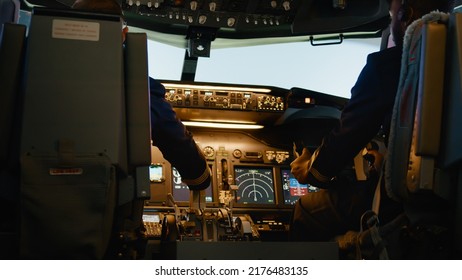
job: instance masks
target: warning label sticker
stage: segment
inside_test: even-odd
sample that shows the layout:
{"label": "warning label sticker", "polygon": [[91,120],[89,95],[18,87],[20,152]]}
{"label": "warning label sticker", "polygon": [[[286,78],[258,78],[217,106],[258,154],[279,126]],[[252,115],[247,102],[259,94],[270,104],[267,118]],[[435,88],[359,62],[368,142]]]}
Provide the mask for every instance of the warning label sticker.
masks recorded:
{"label": "warning label sticker", "polygon": [[65,39],[77,40],[92,41],[99,41],[100,33],[100,24],[96,22],[66,20],[54,19],[52,25],[52,38]]}

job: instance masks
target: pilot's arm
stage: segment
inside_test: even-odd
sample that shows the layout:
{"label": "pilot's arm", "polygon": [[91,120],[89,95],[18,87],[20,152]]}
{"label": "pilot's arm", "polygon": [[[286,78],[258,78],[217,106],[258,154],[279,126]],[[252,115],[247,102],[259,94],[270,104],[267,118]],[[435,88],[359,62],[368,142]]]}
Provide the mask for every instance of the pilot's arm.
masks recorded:
{"label": "pilot's arm", "polygon": [[[322,143],[309,159],[305,158],[295,160],[292,164],[292,171],[297,173],[296,178],[300,177],[302,183],[308,183],[316,187],[329,188],[331,182],[359,152],[378,132],[383,124],[389,123],[389,118],[392,111],[397,84],[399,80],[399,72],[401,60],[399,48],[390,48],[382,52],[380,56],[375,53],[369,55],[365,66],[361,72],[356,83],[351,91],[351,98],[343,110],[338,125],[324,138]],[[293,167],[303,163],[305,167],[305,174],[297,170]]]}
{"label": "pilot's arm", "polygon": [[150,78],[151,120],[151,129],[153,144],[159,148],[163,155],[180,173],[183,181],[192,190],[201,190],[207,188],[210,184],[210,171],[204,156],[194,140],[192,135],[181,122],[177,117],[171,105],[165,99],[165,90],[164,86],[154,79]]}

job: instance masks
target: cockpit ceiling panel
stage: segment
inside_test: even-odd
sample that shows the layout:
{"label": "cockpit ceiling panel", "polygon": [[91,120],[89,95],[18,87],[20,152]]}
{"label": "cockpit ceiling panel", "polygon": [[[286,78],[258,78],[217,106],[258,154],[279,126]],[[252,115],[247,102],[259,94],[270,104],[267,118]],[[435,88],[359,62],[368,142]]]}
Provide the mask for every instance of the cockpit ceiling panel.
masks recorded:
{"label": "cockpit ceiling panel", "polygon": [[[389,19],[387,0],[118,0],[124,10],[124,14],[130,26],[161,33],[166,36],[170,35],[181,36],[186,39],[190,34],[190,28],[203,28],[207,30],[212,30],[213,36],[212,41],[216,38],[235,39],[276,38],[309,35],[361,33],[366,37],[377,37],[382,29],[388,25]],[[70,7],[75,0],[22,0],[22,9],[29,9],[35,5],[57,8]]]}

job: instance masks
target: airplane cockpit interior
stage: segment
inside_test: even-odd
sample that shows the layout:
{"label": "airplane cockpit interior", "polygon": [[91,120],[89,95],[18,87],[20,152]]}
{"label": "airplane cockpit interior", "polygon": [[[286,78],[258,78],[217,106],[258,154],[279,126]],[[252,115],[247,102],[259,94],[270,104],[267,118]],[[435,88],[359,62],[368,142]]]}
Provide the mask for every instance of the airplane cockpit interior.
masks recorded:
{"label": "airplane cockpit interior", "polygon": [[[201,62],[213,59],[214,50],[241,49],[254,46],[274,46],[303,42],[310,48],[328,48],[348,41],[375,39],[378,51],[386,47],[390,32],[389,0],[116,0],[124,13],[120,15],[71,8],[75,0],[0,0],[0,259],[299,259],[319,259],[324,260],[357,258],[343,253],[337,240],[322,242],[302,242],[289,240],[294,206],[299,197],[320,191],[317,186],[299,183],[291,171],[291,164],[306,146],[313,153],[337,124],[351,93],[343,96],[301,85],[298,74],[285,86],[275,85],[270,78],[256,82],[235,82],[235,69],[226,71],[227,65],[214,65],[225,73],[222,82],[196,75]],[[400,81],[392,118],[392,129],[386,144],[388,148],[383,173],[386,191],[382,195],[402,204],[408,221],[394,228],[393,238],[385,240],[389,255],[378,254],[371,258],[404,259],[462,259],[462,125],[462,15],[455,10],[431,20],[423,17],[409,36],[413,38],[403,51],[403,60]],[[203,190],[190,190],[176,167],[167,160],[151,138],[150,75],[165,87],[165,99],[193,137],[205,159],[211,175],[210,186]],[[178,49],[178,79],[157,77],[150,67],[151,57],[164,55],[151,53],[151,41]],[[364,153],[366,146],[344,169],[359,182],[367,180],[370,160]],[[284,55],[282,46],[280,53],[259,53],[267,62]],[[322,80],[326,84],[340,83],[344,75],[331,75]],[[274,64],[272,70],[275,74],[290,73],[291,68]],[[312,69],[338,67],[334,65],[306,65]],[[373,222],[378,233],[388,229],[379,222]],[[129,25],[125,39],[121,35],[121,29]],[[370,208],[376,211],[379,206],[374,199]],[[172,68],[168,61],[157,68]],[[244,61],[237,69],[251,68]]]}

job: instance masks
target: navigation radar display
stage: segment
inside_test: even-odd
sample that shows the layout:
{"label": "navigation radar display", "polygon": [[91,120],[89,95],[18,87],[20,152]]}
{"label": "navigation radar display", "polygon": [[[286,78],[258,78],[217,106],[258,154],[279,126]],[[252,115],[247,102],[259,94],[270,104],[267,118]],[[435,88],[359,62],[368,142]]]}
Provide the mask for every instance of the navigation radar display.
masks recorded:
{"label": "navigation radar display", "polygon": [[235,182],[238,187],[236,195],[237,203],[248,204],[274,204],[275,202],[273,175],[272,168],[234,166]]}

